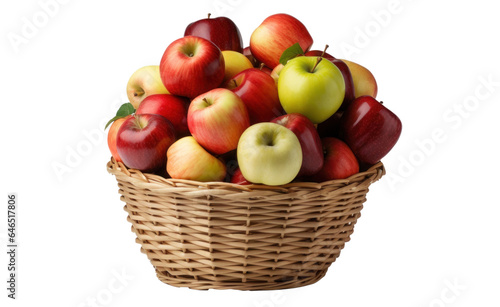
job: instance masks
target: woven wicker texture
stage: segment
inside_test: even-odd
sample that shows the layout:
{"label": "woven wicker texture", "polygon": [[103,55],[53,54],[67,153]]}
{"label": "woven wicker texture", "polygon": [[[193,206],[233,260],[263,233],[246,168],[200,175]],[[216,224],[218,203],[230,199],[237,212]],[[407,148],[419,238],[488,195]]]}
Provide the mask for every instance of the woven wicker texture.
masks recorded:
{"label": "woven wicker texture", "polygon": [[277,187],[259,185],[243,186],[221,182],[205,183],[193,181],[170,179],[129,169],[112,159],[107,165],[108,171],[116,176],[122,201],[126,203],[125,207],[142,252],[146,254],[154,267],[158,278],[163,282],[173,286],[197,289],[219,289],[264,290],[294,288],[314,283],[323,277],[330,265],[334,262],[349,239],[364,203],[369,186],[385,174],[384,166],[380,162],[369,169],[344,180],[335,180],[322,183],[300,182]]}

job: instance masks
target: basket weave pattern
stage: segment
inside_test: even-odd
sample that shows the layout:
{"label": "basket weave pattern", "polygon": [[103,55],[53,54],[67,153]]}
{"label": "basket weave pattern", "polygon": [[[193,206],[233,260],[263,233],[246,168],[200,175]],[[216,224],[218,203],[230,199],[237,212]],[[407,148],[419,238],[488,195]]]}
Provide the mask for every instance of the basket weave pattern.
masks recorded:
{"label": "basket weave pattern", "polygon": [[276,187],[260,185],[244,186],[221,182],[205,183],[194,181],[170,179],[126,168],[122,163],[118,163],[112,158],[106,167],[117,179],[122,201],[126,202],[125,209],[142,252],[146,254],[154,267],[158,278],[163,282],[173,286],[197,289],[219,289],[264,290],[294,288],[314,283],[324,276],[331,263],[335,261],[352,233],[366,198],[369,186],[385,174],[385,169],[380,162],[369,169],[344,180],[335,180],[322,183],[302,182]]}

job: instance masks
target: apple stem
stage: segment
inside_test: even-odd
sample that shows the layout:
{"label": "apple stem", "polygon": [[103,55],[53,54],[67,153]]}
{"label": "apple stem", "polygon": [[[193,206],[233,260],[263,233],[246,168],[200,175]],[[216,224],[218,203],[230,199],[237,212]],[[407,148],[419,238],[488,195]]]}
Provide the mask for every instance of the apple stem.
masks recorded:
{"label": "apple stem", "polygon": [[237,88],[238,86],[238,85],[235,79],[232,79],[234,88]]}
{"label": "apple stem", "polygon": [[324,58],[320,57],[317,57],[317,61],[313,68],[312,67],[311,73],[313,73],[318,65],[322,60]]}
{"label": "apple stem", "polygon": [[330,47],[328,46],[330,45],[326,44],[322,54],[321,56],[324,57],[325,54],[327,49]]}
{"label": "apple stem", "polygon": [[260,63],[259,68],[261,71],[265,65],[264,63]]}
{"label": "apple stem", "polygon": [[208,13],[208,19],[210,19],[211,15],[211,13]]}
{"label": "apple stem", "polygon": [[206,99],[208,98],[203,98],[202,100],[209,106],[212,104]]}

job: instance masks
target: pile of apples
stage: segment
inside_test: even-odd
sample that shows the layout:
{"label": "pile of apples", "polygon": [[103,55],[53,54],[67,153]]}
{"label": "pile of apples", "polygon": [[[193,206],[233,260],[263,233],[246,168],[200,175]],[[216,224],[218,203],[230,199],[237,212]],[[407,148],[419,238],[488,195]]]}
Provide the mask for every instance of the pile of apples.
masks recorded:
{"label": "pile of apples", "polygon": [[159,64],[140,68],[131,76],[127,85],[127,94],[130,102],[123,105],[108,125],[112,122],[108,135],[108,144],[113,157],[128,167],[173,178],[201,181],[227,181],[238,184],[283,185],[295,180],[321,182],[329,180],[346,178],[380,161],[395,145],[401,133],[402,125],[400,119],[376,98],[377,84],[371,72],[363,66],[350,61],[338,59],[321,50],[310,50],[314,40],[302,22],[287,14],[275,14],[266,18],[252,34],[249,46],[244,49],[241,34],[235,23],[227,17],[201,19],[188,25],[182,38],[175,40],[166,48]]}

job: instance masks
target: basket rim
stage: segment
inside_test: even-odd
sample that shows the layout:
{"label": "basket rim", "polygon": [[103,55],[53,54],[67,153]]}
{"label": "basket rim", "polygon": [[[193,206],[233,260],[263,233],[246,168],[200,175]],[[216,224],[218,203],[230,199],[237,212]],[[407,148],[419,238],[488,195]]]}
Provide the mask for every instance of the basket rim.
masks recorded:
{"label": "basket rim", "polygon": [[262,190],[287,192],[291,189],[298,188],[320,189],[325,186],[335,185],[344,186],[357,182],[364,181],[371,176],[370,184],[379,180],[386,172],[384,165],[381,161],[377,162],[366,170],[355,174],[345,179],[337,179],[321,182],[310,182],[294,181],[288,184],[272,186],[261,184],[242,185],[229,182],[214,181],[210,182],[204,182],[192,180],[168,178],[155,174],[149,173],[145,173],[136,169],[128,168],[121,162],[116,161],[113,156],[107,164],[107,171],[115,176],[124,178],[128,177],[138,182],[158,184],[162,186],[174,187],[183,186],[201,187],[209,189],[214,189],[219,188],[246,191],[251,191]]}

